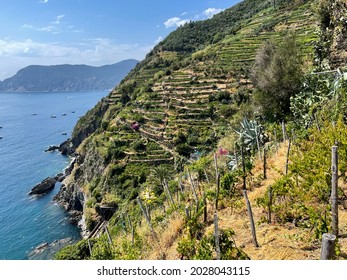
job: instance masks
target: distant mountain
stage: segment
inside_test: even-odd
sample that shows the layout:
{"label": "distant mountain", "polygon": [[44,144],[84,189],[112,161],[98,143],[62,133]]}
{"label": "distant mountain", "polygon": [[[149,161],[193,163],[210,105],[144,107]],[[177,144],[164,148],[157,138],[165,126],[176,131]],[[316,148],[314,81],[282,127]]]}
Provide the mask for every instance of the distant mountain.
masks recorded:
{"label": "distant mountain", "polygon": [[81,91],[106,90],[114,88],[134,67],[139,62],[133,59],[129,59],[114,64],[97,67],[85,65],[71,65],[67,64],[61,65],[46,66],[34,65],[28,66],[20,70],[12,77],[0,82],[0,92],[36,92]]}

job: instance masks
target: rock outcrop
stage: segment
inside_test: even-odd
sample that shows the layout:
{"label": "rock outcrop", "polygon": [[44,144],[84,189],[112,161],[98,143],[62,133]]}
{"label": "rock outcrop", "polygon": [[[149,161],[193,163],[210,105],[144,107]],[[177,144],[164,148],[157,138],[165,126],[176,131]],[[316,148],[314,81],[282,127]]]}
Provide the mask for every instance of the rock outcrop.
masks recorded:
{"label": "rock outcrop", "polygon": [[30,192],[29,195],[40,195],[46,193],[51,190],[55,187],[55,183],[57,182],[56,178],[52,177],[47,177],[41,182],[33,187]]}

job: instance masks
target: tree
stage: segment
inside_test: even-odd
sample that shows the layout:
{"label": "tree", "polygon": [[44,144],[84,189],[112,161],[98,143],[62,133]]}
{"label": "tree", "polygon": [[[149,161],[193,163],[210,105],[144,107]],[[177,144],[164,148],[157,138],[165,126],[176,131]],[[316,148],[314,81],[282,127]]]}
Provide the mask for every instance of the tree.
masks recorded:
{"label": "tree", "polygon": [[272,39],[264,43],[257,53],[255,63],[252,69],[251,77],[253,82],[257,89],[255,96],[255,102],[259,105],[262,115],[271,120],[279,120],[284,118],[290,111],[290,97],[295,95],[300,89],[302,83],[303,71],[303,61],[300,48],[297,43],[294,34],[288,33],[284,38],[282,42],[279,43]]}

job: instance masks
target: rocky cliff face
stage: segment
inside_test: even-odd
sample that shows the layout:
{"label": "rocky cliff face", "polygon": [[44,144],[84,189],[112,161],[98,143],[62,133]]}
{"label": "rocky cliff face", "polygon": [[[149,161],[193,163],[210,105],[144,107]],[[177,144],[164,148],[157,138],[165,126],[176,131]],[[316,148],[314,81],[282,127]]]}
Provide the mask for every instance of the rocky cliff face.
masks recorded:
{"label": "rocky cliff face", "polygon": [[[72,161],[70,166],[67,169],[69,174],[63,182],[59,191],[54,198],[54,200],[60,203],[70,214],[70,219],[72,223],[80,223],[84,224],[83,217],[84,205],[87,199],[86,194],[87,193],[86,186],[92,181],[94,177],[101,176],[107,166],[104,161],[104,157],[99,152],[92,142],[87,140],[81,154],[77,154],[76,158]],[[85,226],[82,226],[82,232],[86,232]]]}

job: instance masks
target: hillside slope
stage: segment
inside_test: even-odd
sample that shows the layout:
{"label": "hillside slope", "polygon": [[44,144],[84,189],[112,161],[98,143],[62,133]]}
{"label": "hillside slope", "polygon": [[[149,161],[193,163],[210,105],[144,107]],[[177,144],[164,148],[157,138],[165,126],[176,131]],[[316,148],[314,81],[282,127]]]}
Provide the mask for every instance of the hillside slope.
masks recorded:
{"label": "hillside slope", "polygon": [[[69,144],[76,157],[71,175],[65,180],[57,198],[69,211],[81,213],[81,223],[93,247],[92,252],[86,253],[83,258],[142,258],[197,258],[210,258],[212,253],[208,250],[209,227],[212,223],[211,214],[208,222],[201,223],[203,196],[204,191],[211,206],[214,202],[216,178],[213,163],[213,152],[219,149],[220,140],[226,136],[229,151],[233,149],[235,131],[243,118],[254,118],[256,113],[250,103],[254,87],[250,78],[250,73],[257,51],[265,40],[272,39],[280,41],[287,32],[295,33],[307,70],[311,70],[315,55],[314,50],[318,40],[315,1],[277,1],[277,6],[273,8],[268,1],[246,0],[206,21],[186,24],[171,34],[151,51],[108,96],[82,118],[76,126]],[[231,190],[221,193],[221,211],[227,212],[234,211],[243,221],[247,216],[241,196],[232,197]],[[232,231],[228,228],[223,234],[230,249],[226,258],[246,258],[241,249],[237,249],[231,239]],[[116,211],[110,222],[105,221],[105,209]],[[76,254],[67,249],[59,258],[76,258]],[[149,244],[168,250],[159,255]],[[200,245],[206,249],[205,256],[202,251],[188,251]],[[113,246],[107,246],[107,236],[98,233],[105,232],[105,227]],[[224,180],[236,180],[226,170]],[[143,216],[144,211],[152,222],[149,226]],[[220,168],[227,169],[227,162],[223,161]],[[86,242],[82,242],[79,248],[87,248]],[[255,258],[267,259],[266,254]],[[239,228],[233,232],[239,234]],[[283,258],[292,258],[287,254]],[[252,177],[255,182],[259,179]]]}
{"label": "hillside slope", "polygon": [[134,68],[138,61],[136,60],[128,59],[111,65],[107,65],[96,67],[85,65],[59,65],[49,66],[31,65],[20,70],[12,77],[0,82],[0,91],[7,92],[38,92],[81,91],[106,90],[113,88],[115,84],[117,84]]}

